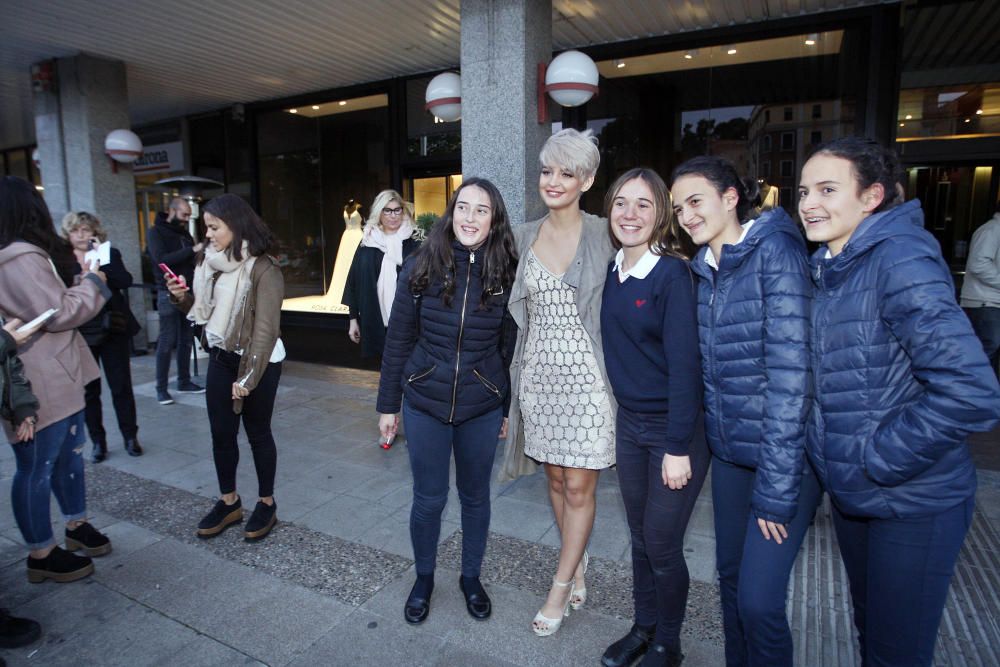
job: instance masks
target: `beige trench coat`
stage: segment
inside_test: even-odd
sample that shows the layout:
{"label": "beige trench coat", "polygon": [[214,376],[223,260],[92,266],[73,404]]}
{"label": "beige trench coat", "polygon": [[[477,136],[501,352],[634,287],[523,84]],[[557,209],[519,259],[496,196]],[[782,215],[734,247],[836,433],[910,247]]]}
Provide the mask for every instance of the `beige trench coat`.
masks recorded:
{"label": "beige trench coat", "polygon": [[[576,303],[583,326],[589,335],[596,359],[609,394],[613,413],[617,406],[611,393],[604,361],[600,324],[601,301],[609,264],[615,252],[610,242],[607,220],[583,212],[583,228],[576,254],[562,280],[575,289]],[[524,436],[518,400],[520,373],[522,366],[526,336],[529,326],[527,304],[528,293],[524,282],[525,258],[529,249],[535,241],[544,218],[517,225],[513,229],[520,259],[511,291],[508,308],[519,329],[510,371],[511,383],[511,397],[508,426],[508,436],[499,478],[502,483],[536,472],[538,464],[524,454]]]}

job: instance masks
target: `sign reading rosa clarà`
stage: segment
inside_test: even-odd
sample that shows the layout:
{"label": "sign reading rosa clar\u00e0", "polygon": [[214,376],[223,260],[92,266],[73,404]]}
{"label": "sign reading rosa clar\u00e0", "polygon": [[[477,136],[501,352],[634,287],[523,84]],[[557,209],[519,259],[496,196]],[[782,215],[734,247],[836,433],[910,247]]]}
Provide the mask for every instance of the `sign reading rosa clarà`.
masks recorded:
{"label": "sign reading rosa clar\u00e0", "polygon": [[183,142],[172,142],[144,147],[142,156],[133,163],[133,171],[138,173],[145,172],[171,172],[184,170]]}

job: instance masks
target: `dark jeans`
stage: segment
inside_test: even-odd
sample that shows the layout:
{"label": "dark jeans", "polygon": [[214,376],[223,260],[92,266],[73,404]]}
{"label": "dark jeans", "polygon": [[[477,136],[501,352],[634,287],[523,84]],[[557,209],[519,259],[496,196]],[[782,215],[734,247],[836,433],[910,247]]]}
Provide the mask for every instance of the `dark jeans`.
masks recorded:
{"label": "dark jeans", "polygon": [[237,438],[241,419],[251,448],[258,479],[260,497],[272,497],[276,468],[276,448],[271,429],[271,420],[281,372],[281,363],[269,363],[258,384],[243,401],[242,414],[233,413],[232,384],[236,381],[241,356],[212,347],[207,373],[206,402],[211,429],[214,460],[221,494],[233,493],[236,489],[236,475],[239,459]]}
{"label": "dark jeans", "polygon": [[[110,335],[101,345],[89,347],[99,366],[102,366],[109,386],[120,432],[124,440],[136,437],[138,429],[130,366],[129,337],[124,335]],[[106,432],[103,426],[101,392],[101,379],[97,378],[85,386],[85,418],[88,432],[93,443],[106,442]]]}
{"label": "dark jeans", "polygon": [[662,474],[667,416],[662,414],[638,414],[619,405],[616,432],[616,452],[619,483],[631,535],[635,623],[644,626],[656,626],[656,641],[673,649],[680,648],[680,631],[683,623],[689,587],[689,574],[683,552],[684,535],[696,501],[708,471],[710,456],[704,437],[700,433],[692,440],[689,454],[693,477],[683,489],[673,491],[663,483]]}
{"label": "dark jeans", "polygon": [[807,462],[800,487],[798,511],[786,528],[788,536],[780,545],[763,537],[750,506],[757,470],[735,465],[713,457],[712,470],[712,486],[716,541],[716,557],[719,576],[725,638],[726,663],[728,667],[749,665],[767,667],[791,666],[793,662],[793,642],[786,615],[786,599],[789,576],[822,494],[818,481]]}
{"label": "dark jeans", "polygon": [[877,519],[852,517],[839,512],[834,502],[833,518],[842,557],[849,578],[855,625],[858,632],[864,667],[918,667],[931,665],[939,626],[956,561],[973,516],[975,498],[971,498],[939,514],[905,519]]}
{"label": "dark jeans", "polygon": [[977,336],[980,340],[987,356],[995,372],[998,370],[998,357],[1000,357],[1000,308],[990,307],[980,307],[963,309],[967,315]]}
{"label": "dark jeans", "polygon": [[190,382],[191,352],[193,344],[193,334],[190,322],[186,319],[186,315],[176,308],[169,300],[169,293],[162,289],[158,292],[157,303],[160,327],[156,352],[156,390],[167,390],[169,373],[173,348],[177,350],[177,383],[180,387]]}
{"label": "dark jeans", "polygon": [[448,500],[450,460],[454,452],[457,490],[461,504],[462,541],[462,576],[479,577],[486,546],[491,513],[490,494],[490,478],[503,417],[501,407],[458,425],[448,424],[412,407],[404,399],[403,416],[406,427],[408,453],[413,477],[413,500],[410,518],[410,529],[417,575],[434,573],[442,513]]}
{"label": "dark jeans", "polygon": [[12,482],[11,499],[14,516],[27,547],[31,550],[41,549],[55,544],[50,517],[50,493],[54,493],[66,522],[86,518],[84,468],[82,455],[85,439],[83,410],[35,432],[35,439],[24,443],[11,443],[15,455],[17,468]]}

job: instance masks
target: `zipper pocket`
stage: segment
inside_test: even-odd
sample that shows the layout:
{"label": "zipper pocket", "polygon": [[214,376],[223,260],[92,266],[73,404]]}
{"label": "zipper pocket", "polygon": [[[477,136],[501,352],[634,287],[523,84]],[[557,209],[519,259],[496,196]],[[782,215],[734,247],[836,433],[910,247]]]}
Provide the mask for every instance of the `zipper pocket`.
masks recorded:
{"label": "zipper pocket", "polygon": [[429,375],[436,369],[436,365],[432,365],[431,367],[424,371],[415,373],[409,376],[407,383],[409,384],[421,379]]}
{"label": "zipper pocket", "polygon": [[481,374],[477,370],[473,369],[473,372],[475,376],[486,388],[500,397],[500,392],[498,388]]}

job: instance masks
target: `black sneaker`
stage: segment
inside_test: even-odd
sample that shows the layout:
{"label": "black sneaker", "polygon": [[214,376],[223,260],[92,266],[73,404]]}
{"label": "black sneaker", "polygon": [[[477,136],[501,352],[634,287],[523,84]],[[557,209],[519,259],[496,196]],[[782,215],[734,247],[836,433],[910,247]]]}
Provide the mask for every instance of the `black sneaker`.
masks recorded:
{"label": "black sneaker", "polygon": [[72,582],[88,576],[94,572],[94,568],[91,558],[74,554],[55,546],[49,554],[44,558],[39,559],[29,556],[27,560],[27,575],[29,583],[40,583],[47,578],[60,583]]}
{"label": "black sneaker", "polygon": [[213,508],[199,523],[197,533],[199,538],[210,538],[216,536],[225,530],[230,524],[241,522],[243,517],[241,500],[238,496],[236,502],[229,506],[220,498]]}
{"label": "black sneaker", "polygon": [[245,540],[250,541],[254,541],[262,539],[267,536],[277,522],[276,511],[276,501],[269,506],[261,501],[258,501],[252,514],[245,526]]}
{"label": "black sneaker", "polygon": [[110,539],[98,531],[89,523],[85,522],[72,530],[67,528],[65,532],[66,551],[74,552],[82,549],[87,556],[94,557],[105,555],[113,551]]}
{"label": "black sneaker", "polygon": [[163,389],[163,390],[157,389],[157,399],[160,405],[166,405],[173,404],[174,400],[167,390]]}
{"label": "black sneaker", "polygon": [[39,623],[33,620],[10,616],[7,609],[0,609],[0,648],[17,648],[25,646],[38,640],[41,634],[41,629]]}
{"label": "black sneaker", "polygon": [[189,381],[184,383],[178,383],[177,392],[181,393],[200,394],[205,392],[205,388],[192,382]]}

